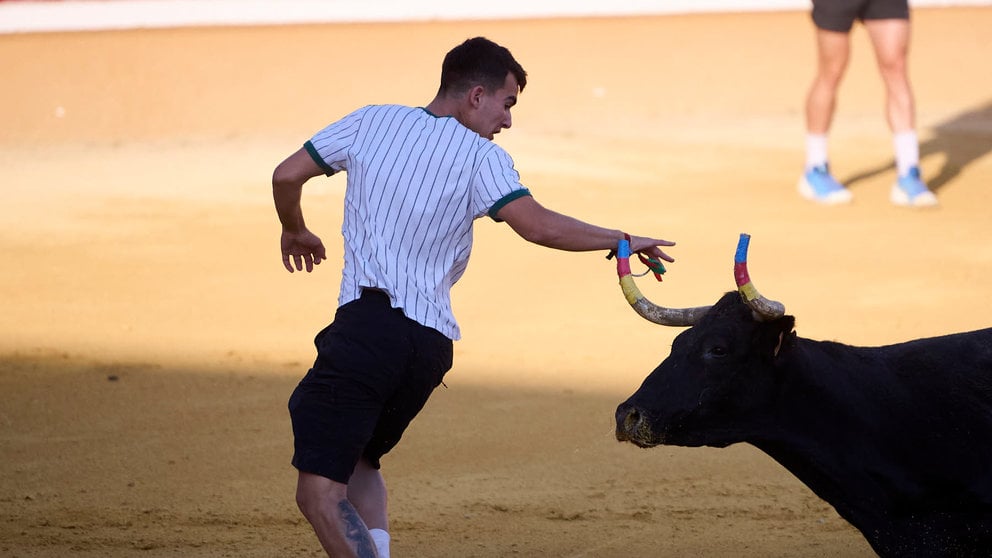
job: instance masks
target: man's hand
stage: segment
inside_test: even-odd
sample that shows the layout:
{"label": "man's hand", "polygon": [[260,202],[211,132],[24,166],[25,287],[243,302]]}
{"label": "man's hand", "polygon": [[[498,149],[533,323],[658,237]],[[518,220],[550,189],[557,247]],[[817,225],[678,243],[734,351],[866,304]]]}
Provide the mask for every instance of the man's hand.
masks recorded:
{"label": "man's hand", "polygon": [[632,253],[641,253],[652,258],[659,259],[669,262],[674,262],[675,260],[660,249],[661,246],[669,247],[675,245],[675,242],[665,240],[646,237],[631,236],[630,241],[630,248]]}
{"label": "man's hand", "polygon": [[304,270],[304,264],[307,272],[312,272],[314,265],[319,265],[321,261],[326,259],[325,248],[320,238],[305,229],[298,233],[283,231],[281,238],[281,247],[283,264],[290,273],[294,272],[293,262],[296,270]]}

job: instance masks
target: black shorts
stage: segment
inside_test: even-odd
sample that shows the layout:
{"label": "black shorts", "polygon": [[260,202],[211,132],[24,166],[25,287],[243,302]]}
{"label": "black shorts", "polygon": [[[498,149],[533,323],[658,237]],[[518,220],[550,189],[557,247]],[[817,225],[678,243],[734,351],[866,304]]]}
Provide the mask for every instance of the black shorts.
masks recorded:
{"label": "black shorts", "polygon": [[374,467],[379,468],[379,459],[396,445],[409,424],[419,412],[452,365],[452,341],[438,331],[409,319],[398,309],[391,308],[388,297],[382,292],[365,290],[361,298],[341,306],[337,311],[333,323],[319,333],[315,339],[318,355],[314,364],[291,395],[288,405],[294,434],[294,453],[292,464],[301,471],[319,475],[346,484],[359,460],[362,456]]}
{"label": "black shorts", "polygon": [[812,17],[816,27],[827,31],[846,32],[850,31],[855,20],[909,19],[909,11],[908,0],[813,0]]}

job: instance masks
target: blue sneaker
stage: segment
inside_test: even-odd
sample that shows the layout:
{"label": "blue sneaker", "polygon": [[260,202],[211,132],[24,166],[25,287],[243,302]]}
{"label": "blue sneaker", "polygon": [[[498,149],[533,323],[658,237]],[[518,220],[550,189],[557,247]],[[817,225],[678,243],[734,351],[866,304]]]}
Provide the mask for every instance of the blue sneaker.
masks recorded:
{"label": "blue sneaker", "polygon": [[799,193],[805,198],[822,204],[833,205],[850,203],[853,197],[850,191],[841,184],[830,174],[828,163],[813,168],[804,173],[798,184]]}
{"label": "blue sneaker", "polygon": [[916,207],[932,207],[938,205],[937,199],[934,193],[930,191],[922,180],[917,166],[910,168],[906,175],[899,177],[890,194],[890,201],[894,204],[899,206]]}

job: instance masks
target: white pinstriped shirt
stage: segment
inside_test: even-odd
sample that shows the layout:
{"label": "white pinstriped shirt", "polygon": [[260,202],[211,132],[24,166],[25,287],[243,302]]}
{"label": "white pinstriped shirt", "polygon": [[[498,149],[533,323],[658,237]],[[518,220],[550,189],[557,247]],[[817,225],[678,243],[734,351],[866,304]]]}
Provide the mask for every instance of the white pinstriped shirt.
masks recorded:
{"label": "white pinstriped shirt", "polygon": [[386,291],[393,307],[401,308],[406,316],[457,341],[461,333],[452,311],[449,291],[466,269],[472,246],[474,220],[487,214],[493,217],[508,202],[531,193],[520,183],[511,158],[503,149],[464,126],[452,117],[437,117],[422,108],[393,105],[365,106],[318,132],[303,146],[328,176],[344,169],[347,173],[342,232],[344,239],[344,267],[338,303],[342,305],[360,297],[363,286]]}

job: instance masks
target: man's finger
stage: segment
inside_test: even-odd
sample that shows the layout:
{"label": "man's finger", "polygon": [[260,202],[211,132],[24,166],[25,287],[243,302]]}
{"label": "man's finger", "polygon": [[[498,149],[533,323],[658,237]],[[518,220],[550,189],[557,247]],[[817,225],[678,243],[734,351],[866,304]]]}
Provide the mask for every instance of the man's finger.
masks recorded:
{"label": "man's finger", "polygon": [[291,273],[295,272],[291,265],[290,261],[290,257],[287,253],[286,255],[283,255],[282,259],[284,267]]}

